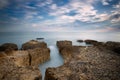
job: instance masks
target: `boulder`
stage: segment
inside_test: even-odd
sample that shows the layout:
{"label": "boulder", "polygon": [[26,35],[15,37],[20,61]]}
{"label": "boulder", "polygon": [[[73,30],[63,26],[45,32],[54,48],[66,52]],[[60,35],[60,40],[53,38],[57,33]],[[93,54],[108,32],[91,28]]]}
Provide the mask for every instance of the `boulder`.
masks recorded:
{"label": "boulder", "polygon": [[36,40],[33,40],[29,41],[23,44],[22,46],[22,50],[25,50],[38,48],[47,48],[47,44],[44,42],[40,42]]}
{"label": "boulder", "polygon": [[12,43],[6,43],[0,46],[0,51],[9,51],[14,50],[18,50],[18,48],[16,44]]}
{"label": "boulder", "polygon": [[48,48],[35,48],[37,49],[28,50],[30,59],[30,65],[39,65],[39,64],[44,62],[50,59],[50,49]]}

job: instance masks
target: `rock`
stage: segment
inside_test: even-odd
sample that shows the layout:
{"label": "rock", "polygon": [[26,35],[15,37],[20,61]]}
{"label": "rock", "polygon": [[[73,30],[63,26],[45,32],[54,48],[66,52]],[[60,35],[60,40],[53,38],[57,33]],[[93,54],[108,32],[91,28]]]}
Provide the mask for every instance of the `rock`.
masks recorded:
{"label": "rock", "polygon": [[77,40],[77,42],[81,42],[80,43],[84,41],[82,40]]}
{"label": "rock", "polygon": [[38,48],[47,48],[47,44],[45,42],[41,42],[34,40],[30,40],[32,41],[27,42],[22,45],[22,50],[25,50]]}
{"label": "rock", "polygon": [[72,41],[68,41],[66,40],[64,41],[57,41],[57,48],[58,46],[60,53],[61,51],[64,47],[72,46]]}
{"label": "rock", "polygon": [[120,42],[115,42],[109,41],[105,43],[104,46],[106,46],[106,48],[120,54]]}
{"label": "rock", "polygon": [[83,41],[87,44],[93,44],[98,42],[99,41],[93,40],[88,39]]}
{"label": "rock", "polygon": [[102,46],[91,46],[87,47],[89,46],[84,47],[80,46],[72,46],[72,49],[69,49],[69,47],[65,47],[61,52],[63,53],[61,53],[64,58],[69,58],[65,55],[69,53],[72,55],[68,61],[64,63],[65,64],[61,66],[56,68],[49,68],[46,70],[45,79],[46,80],[119,80],[120,76],[120,56],[118,55],[114,52],[108,49],[104,46],[100,45]]}
{"label": "rock", "polygon": [[12,43],[6,43],[0,46],[0,51],[7,51],[5,50],[9,51],[14,50],[18,50],[18,48],[16,44]]}
{"label": "rock", "polygon": [[38,68],[30,66],[26,66],[22,67],[20,66],[19,68],[18,64],[17,66],[14,60],[10,58],[12,57],[10,56],[5,56],[7,57],[3,56],[5,57],[0,57],[0,80],[42,80],[42,77]]}
{"label": "rock", "polygon": [[12,61],[13,59],[14,64],[20,67],[23,66],[29,66],[30,65],[29,61],[30,63],[29,59],[30,60],[28,51],[11,51],[13,52],[6,53],[4,53],[8,55],[6,56],[9,56]]}
{"label": "rock", "polygon": [[31,62],[30,65],[39,65],[39,64],[44,62],[50,59],[50,49],[48,48],[37,48],[35,49],[27,51],[29,52],[30,62]]}

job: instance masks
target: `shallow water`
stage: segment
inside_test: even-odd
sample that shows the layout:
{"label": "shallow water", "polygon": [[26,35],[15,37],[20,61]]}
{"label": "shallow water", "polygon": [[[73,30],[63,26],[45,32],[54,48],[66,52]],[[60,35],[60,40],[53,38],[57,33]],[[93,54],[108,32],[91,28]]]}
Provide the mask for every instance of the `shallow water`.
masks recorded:
{"label": "shallow water", "polygon": [[42,74],[42,80],[44,80],[44,77],[46,68],[51,67],[57,67],[63,65],[63,61],[64,62],[62,57],[59,53],[56,46],[54,45],[49,45],[51,46],[47,46],[49,47],[51,51],[50,54],[50,60],[42,64],[41,63],[39,67]]}

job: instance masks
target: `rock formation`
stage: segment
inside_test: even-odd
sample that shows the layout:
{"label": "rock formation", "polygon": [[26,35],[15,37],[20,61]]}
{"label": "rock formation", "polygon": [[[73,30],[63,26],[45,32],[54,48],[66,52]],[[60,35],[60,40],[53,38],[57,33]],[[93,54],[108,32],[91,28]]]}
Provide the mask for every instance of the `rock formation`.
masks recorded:
{"label": "rock formation", "polygon": [[35,48],[37,49],[28,50],[30,59],[30,65],[33,65],[31,66],[35,65],[39,65],[39,64],[44,62],[50,59],[50,49],[48,48]]}
{"label": "rock formation", "polygon": [[[61,66],[56,68],[48,68],[46,71],[45,80],[119,80],[120,78],[120,55],[115,52],[114,53],[111,49],[107,49],[104,45],[99,45],[97,46],[85,46],[87,47],[80,46],[64,47],[61,52],[62,55],[65,59],[65,61],[64,65]],[[61,46],[65,45],[63,41],[59,42],[59,44],[64,44]],[[66,58],[70,57],[68,58],[70,59],[66,59]],[[70,54],[72,56],[69,56]],[[108,44],[107,42],[106,45]]]}
{"label": "rock formation", "polygon": [[[44,62],[48,60],[49,58],[50,60],[50,50],[51,49],[47,48],[47,44],[44,42],[40,42],[33,40],[31,41],[30,41],[22,45],[22,50],[17,50],[17,48],[13,47],[13,45],[11,46],[10,44],[4,47],[5,49],[4,51],[0,52],[0,80],[42,80],[42,76],[39,69],[38,70],[38,66],[39,64]],[[1,49],[3,49],[2,47]]]}
{"label": "rock formation", "polygon": [[87,44],[93,44],[98,42],[99,41],[87,39],[83,41]]}
{"label": "rock formation", "polygon": [[82,40],[77,40],[77,42],[81,42],[80,43],[84,41]]}
{"label": "rock formation", "polygon": [[45,42],[41,42],[34,40],[30,40],[32,41],[29,41],[23,44],[22,46],[22,50],[25,50],[38,48],[47,48],[47,44]]}
{"label": "rock formation", "polygon": [[7,51],[10,50],[8,51],[14,50],[18,50],[18,48],[16,44],[12,43],[5,43],[4,45],[3,43],[0,47],[0,51]]}

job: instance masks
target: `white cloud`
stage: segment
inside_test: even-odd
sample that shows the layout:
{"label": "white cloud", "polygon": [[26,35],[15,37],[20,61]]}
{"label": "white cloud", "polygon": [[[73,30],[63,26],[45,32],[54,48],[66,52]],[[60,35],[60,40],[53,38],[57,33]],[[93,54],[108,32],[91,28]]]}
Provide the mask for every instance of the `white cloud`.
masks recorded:
{"label": "white cloud", "polygon": [[40,2],[36,5],[39,7],[44,7],[44,6],[52,4],[54,2],[51,0],[46,0],[42,2]]}
{"label": "white cloud", "polygon": [[102,4],[105,5],[109,5],[108,0],[102,0]]}
{"label": "white cloud", "polygon": [[9,1],[7,0],[0,0],[0,9],[1,9],[9,5]]}
{"label": "white cloud", "polygon": [[[57,19],[60,19],[64,21],[69,20],[69,22],[73,22],[77,20],[84,22],[101,22],[106,20],[109,18],[107,16],[109,15],[104,13],[105,14],[98,14],[98,11],[94,9],[94,6],[92,4],[97,0],[84,0],[86,1],[78,0],[71,0],[68,4],[63,6],[59,7],[56,5],[55,4],[50,7],[51,11],[49,14],[49,15],[57,17]],[[70,16],[69,14],[72,10],[75,14],[76,15],[72,15]]]}

